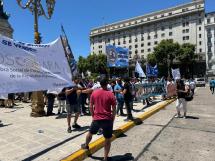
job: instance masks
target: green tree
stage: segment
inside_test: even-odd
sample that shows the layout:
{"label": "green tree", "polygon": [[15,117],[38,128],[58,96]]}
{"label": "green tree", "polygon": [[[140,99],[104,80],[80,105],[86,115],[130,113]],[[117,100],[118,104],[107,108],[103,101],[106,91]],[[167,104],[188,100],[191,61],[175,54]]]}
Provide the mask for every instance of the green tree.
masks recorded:
{"label": "green tree", "polygon": [[81,73],[83,72],[84,74],[87,70],[90,71],[93,75],[93,73],[98,74],[107,74],[108,70],[107,66],[107,62],[106,58],[107,59],[105,54],[98,54],[92,53],[94,54],[90,54],[87,58],[85,58],[81,56],[79,57],[78,64],[79,72]]}
{"label": "green tree", "polygon": [[173,42],[173,40],[169,39],[165,40],[163,40],[154,48],[154,52],[157,62],[161,65],[167,65],[168,69],[168,75],[170,75],[170,69],[173,64],[174,58],[175,60],[177,56],[180,55],[181,50],[180,46],[177,42]]}
{"label": "green tree", "polygon": [[153,53],[151,53],[147,55],[147,62],[153,66],[157,64],[157,60],[155,54]]}
{"label": "green tree", "polygon": [[185,74],[191,74],[190,71],[190,70],[189,66],[194,63],[197,56],[195,53],[195,45],[188,43],[184,43],[186,44],[181,45],[180,53],[177,58],[180,61],[181,65],[185,67]]}
{"label": "green tree", "polygon": [[88,67],[87,59],[81,56],[79,56],[78,63],[77,64],[79,72],[82,73],[82,72],[85,73],[87,71]]}

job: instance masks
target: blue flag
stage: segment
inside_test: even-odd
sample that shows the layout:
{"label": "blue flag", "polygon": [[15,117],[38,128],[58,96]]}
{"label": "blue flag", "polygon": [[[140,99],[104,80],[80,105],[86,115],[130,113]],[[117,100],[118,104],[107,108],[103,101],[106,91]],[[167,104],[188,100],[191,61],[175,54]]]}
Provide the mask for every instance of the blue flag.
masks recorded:
{"label": "blue flag", "polygon": [[150,64],[147,64],[146,67],[146,71],[147,77],[157,77],[158,75],[158,69],[156,64],[153,68]]}

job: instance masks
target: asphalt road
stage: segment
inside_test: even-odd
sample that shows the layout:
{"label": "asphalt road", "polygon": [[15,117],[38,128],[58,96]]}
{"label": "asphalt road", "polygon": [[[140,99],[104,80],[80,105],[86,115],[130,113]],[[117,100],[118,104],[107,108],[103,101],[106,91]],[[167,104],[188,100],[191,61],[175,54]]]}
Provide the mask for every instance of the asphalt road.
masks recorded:
{"label": "asphalt road", "polygon": [[[175,106],[175,102],[170,105],[163,110],[157,113],[146,120],[140,125],[136,126],[119,138],[115,140],[112,144],[111,151],[110,155],[114,161],[127,161],[131,160],[150,161],[215,161],[215,95],[211,94],[208,87],[203,87],[197,89],[194,99],[188,103],[188,119],[180,118],[174,118],[176,111]],[[103,148],[97,152],[90,158],[85,159],[87,160],[101,160],[103,157]]]}

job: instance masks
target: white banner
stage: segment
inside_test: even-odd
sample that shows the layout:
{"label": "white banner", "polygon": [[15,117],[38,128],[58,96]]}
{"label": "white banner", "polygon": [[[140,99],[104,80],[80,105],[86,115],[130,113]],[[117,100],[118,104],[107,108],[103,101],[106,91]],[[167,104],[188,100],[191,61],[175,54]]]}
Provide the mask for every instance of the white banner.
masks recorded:
{"label": "white banner", "polygon": [[0,93],[4,94],[9,93],[13,93],[34,91],[38,91],[43,90],[61,88],[73,85],[71,79],[71,73],[69,67],[62,44],[60,37],[55,41],[51,43],[47,44],[32,44],[20,42],[13,40],[3,36],[0,36],[0,77],[1,75],[0,84]]}
{"label": "white banner", "polygon": [[175,68],[177,69],[172,69],[172,75],[173,79],[177,80],[175,79],[181,79],[181,76],[179,68]]}

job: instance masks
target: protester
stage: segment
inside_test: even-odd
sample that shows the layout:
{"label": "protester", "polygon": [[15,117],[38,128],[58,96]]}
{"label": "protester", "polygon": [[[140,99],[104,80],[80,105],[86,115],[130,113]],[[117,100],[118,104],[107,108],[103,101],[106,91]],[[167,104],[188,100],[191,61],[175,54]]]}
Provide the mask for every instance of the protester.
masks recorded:
{"label": "protester", "polygon": [[67,107],[67,119],[68,127],[67,132],[70,133],[72,132],[71,127],[71,116],[73,111],[75,114],[74,122],[73,123],[72,127],[75,128],[81,128],[81,126],[77,124],[77,121],[79,117],[80,113],[80,107],[78,103],[78,95],[80,91],[79,89],[78,91],[78,87],[79,79],[77,77],[73,77],[73,80],[74,86],[66,88],[66,98],[68,103],[66,107]]}
{"label": "protester", "polygon": [[183,80],[177,79],[179,80],[176,80],[177,96],[176,105],[177,115],[174,117],[180,118],[181,116],[180,112],[180,108],[182,108],[184,113],[184,118],[186,118],[187,109],[186,106],[187,102],[186,102],[185,98],[188,92],[188,88],[185,88],[185,84],[184,84]]}
{"label": "protester", "polygon": [[116,101],[114,96],[112,92],[108,91],[107,87],[108,81],[107,79],[102,79],[100,83],[102,89],[99,89],[93,92],[91,96],[90,103],[90,109],[93,119],[90,129],[86,137],[86,142],[80,146],[84,149],[89,150],[89,144],[92,139],[92,135],[96,134],[100,128],[103,129],[103,136],[105,137],[104,150],[104,161],[108,160],[108,157],[111,145],[111,139],[113,131],[113,123],[115,119],[116,109]]}
{"label": "protester", "polygon": [[194,80],[192,79],[191,78],[189,82],[190,88],[190,89],[194,96],[194,94],[196,86],[196,84]]}
{"label": "protester", "polygon": [[127,112],[127,119],[129,120],[133,120],[133,117],[131,111],[131,104],[133,99],[132,96],[132,92],[131,94],[132,90],[132,87],[130,83],[130,79],[129,78],[125,78],[124,81],[125,82],[123,91],[122,92],[123,96],[124,94],[124,100]]}
{"label": "protester", "polygon": [[120,111],[120,116],[124,116],[123,108],[124,104],[124,98],[122,93],[121,93],[123,90],[122,82],[120,78],[117,79],[117,84],[115,85],[114,90],[117,102],[117,108],[116,112],[118,116]]}
{"label": "protester", "polygon": [[58,101],[58,114],[65,113],[67,112],[65,111],[66,105],[66,93],[65,92],[66,88],[63,88],[61,92],[59,93],[57,97]]}
{"label": "protester", "polygon": [[57,96],[57,92],[55,91],[48,90],[47,93],[47,104],[48,102],[47,109],[47,114],[45,115],[50,116],[55,115],[55,113],[53,113],[53,108],[56,96]]}
{"label": "protester", "polygon": [[215,82],[214,78],[213,77],[210,81],[210,89],[212,94],[214,94]]}

